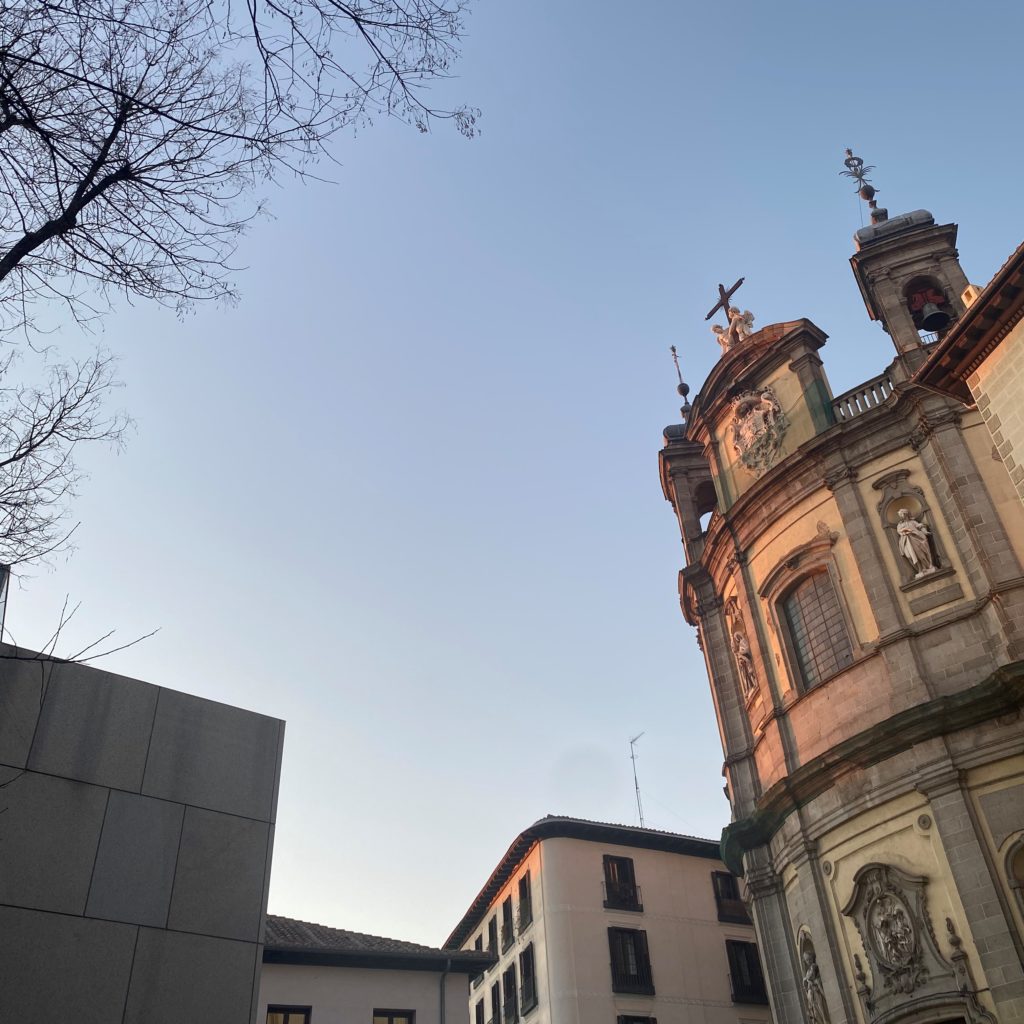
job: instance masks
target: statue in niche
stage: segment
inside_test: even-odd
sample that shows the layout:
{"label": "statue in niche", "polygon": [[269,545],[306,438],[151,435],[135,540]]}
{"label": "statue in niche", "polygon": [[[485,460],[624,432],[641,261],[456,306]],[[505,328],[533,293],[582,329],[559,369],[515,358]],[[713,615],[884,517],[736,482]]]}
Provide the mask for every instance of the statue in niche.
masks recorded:
{"label": "statue in niche", "polygon": [[919,579],[936,571],[937,567],[933,557],[929,530],[926,525],[911,515],[908,509],[904,508],[898,511],[898,520],[896,528],[900,553],[910,562],[915,572],[914,579]]}
{"label": "statue in niche", "polygon": [[730,351],[748,338],[752,331],[754,316],[750,311],[741,312],[737,307],[731,307],[726,310],[729,323],[727,328],[715,323],[711,328],[724,354]]}
{"label": "statue in niche", "polygon": [[802,956],[804,971],[802,980],[809,1024],[830,1024],[830,1019],[825,997],[819,968],[816,961],[816,954],[811,944],[808,940],[804,945]]}
{"label": "statue in niche", "polygon": [[749,642],[744,634],[738,630],[734,630],[732,637],[732,648],[735,655],[744,696],[748,696],[753,693],[757,686],[756,676],[754,668],[752,654]]}

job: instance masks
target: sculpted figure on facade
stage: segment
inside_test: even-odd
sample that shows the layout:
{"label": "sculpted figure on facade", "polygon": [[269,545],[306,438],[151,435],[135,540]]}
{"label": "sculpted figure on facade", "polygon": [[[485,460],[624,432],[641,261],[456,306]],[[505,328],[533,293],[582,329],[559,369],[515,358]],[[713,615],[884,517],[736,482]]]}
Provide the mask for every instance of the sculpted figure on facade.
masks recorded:
{"label": "sculpted figure on facade", "polygon": [[752,331],[754,316],[750,311],[741,312],[737,307],[730,307],[727,311],[729,323],[727,328],[715,323],[711,328],[724,354],[730,351],[749,337]]}
{"label": "sculpted figure on facade", "polygon": [[914,518],[907,509],[899,509],[896,527],[900,552],[913,565],[916,580],[937,570],[932,553],[930,539],[930,532],[925,524]]}
{"label": "sculpted figure on facade", "polygon": [[824,994],[820,971],[816,959],[816,954],[810,941],[806,940],[803,945],[802,960],[804,969],[803,984],[806,1005],[809,1024],[830,1024],[830,1018]]}
{"label": "sculpted figure on facade", "polygon": [[732,635],[732,646],[736,659],[742,689],[745,697],[753,693],[756,689],[757,685],[750,644],[745,635],[736,629]]}

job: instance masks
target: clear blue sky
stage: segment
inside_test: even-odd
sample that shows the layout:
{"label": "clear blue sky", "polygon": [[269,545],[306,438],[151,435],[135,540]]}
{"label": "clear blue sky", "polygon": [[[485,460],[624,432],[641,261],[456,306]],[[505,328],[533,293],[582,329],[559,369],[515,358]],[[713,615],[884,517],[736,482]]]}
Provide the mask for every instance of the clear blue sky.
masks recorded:
{"label": "clear blue sky", "polygon": [[[719,283],[747,277],[740,297],[759,325],[808,315],[832,337],[822,354],[836,394],[880,372],[893,353],[881,328],[868,322],[847,262],[862,215],[849,180],[838,177],[847,144],[877,168],[873,178],[892,215],[923,207],[960,224],[961,259],[970,280],[984,284],[1021,239],[1020,51],[1024,14],[1008,3],[639,3],[480,0],[457,72],[437,97],[481,106],[483,135],[470,142],[443,128],[428,136],[384,122],[337,142],[336,184],[286,182],[268,195],[273,216],[254,225],[240,252],[241,306],[203,309],[183,322],[156,307],[122,307],[100,340],[123,357],[124,402],[138,429],[124,455],[90,455],[75,556],[12,593],[7,623],[19,643],[40,645],[51,632],[66,593],[82,605],[61,649],[68,652],[115,626],[122,641],[160,626],[158,635],[101,666],[288,720],[270,908],[277,913],[437,945],[449,932],[517,832],[547,812],[634,823],[628,737],[643,730],[638,765],[648,825],[716,837],[729,814],[720,779],[721,751],[702,660],[676,601],[681,544],[656,474],[662,428],[679,415],[668,345],[676,343],[695,392],[719,352],[703,318]],[[67,329],[60,342],[71,353],[93,344]]]}

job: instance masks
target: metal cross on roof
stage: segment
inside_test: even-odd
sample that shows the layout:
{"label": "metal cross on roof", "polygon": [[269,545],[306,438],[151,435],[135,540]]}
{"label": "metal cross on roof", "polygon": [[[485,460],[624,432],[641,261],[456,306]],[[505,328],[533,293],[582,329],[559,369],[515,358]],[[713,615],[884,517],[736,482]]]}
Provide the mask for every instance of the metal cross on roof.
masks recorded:
{"label": "metal cross on roof", "polygon": [[720,299],[704,318],[709,321],[719,309],[725,311],[727,323],[729,320],[728,315],[729,301],[733,295],[744,282],[745,278],[742,277],[727,291],[720,282],[718,286]]}

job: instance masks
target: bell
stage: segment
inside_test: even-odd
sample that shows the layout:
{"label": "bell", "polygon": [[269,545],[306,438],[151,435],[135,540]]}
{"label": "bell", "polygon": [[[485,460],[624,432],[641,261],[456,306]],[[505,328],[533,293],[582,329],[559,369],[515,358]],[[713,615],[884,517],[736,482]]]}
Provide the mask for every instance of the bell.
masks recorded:
{"label": "bell", "polygon": [[939,331],[945,328],[951,321],[951,316],[945,311],[933,303],[929,302],[922,307],[921,314],[921,325],[924,330],[931,332]]}

